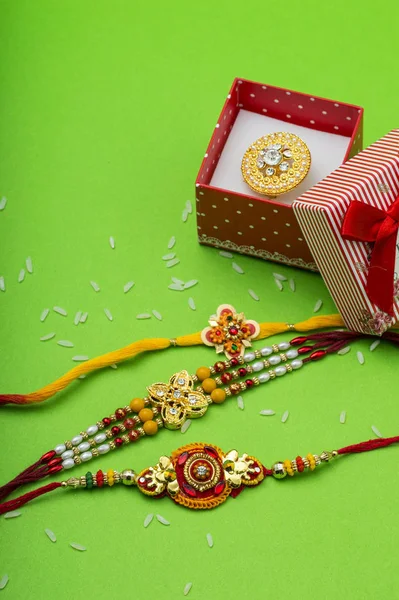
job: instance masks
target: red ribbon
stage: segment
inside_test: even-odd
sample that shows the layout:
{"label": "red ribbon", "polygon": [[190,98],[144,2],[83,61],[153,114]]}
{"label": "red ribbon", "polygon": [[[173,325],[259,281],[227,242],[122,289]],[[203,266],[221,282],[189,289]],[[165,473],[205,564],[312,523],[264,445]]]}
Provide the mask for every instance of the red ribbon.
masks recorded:
{"label": "red ribbon", "polygon": [[367,293],[370,300],[386,313],[393,316],[394,277],[397,233],[399,226],[399,195],[388,210],[384,211],[359,201],[352,201],[345,215],[341,230],[342,237],[353,241],[370,242],[374,243],[367,278]]}

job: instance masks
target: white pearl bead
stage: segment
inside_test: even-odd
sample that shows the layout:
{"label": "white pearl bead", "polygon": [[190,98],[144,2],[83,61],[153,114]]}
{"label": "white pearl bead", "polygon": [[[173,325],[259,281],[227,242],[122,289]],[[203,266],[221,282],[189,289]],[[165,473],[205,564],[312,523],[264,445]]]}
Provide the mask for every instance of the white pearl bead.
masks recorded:
{"label": "white pearl bead", "polygon": [[99,444],[106,440],[106,434],[104,433],[98,433],[94,438],[95,442],[98,444]]}
{"label": "white pearl bead", "polygon": [[108,452],[110,449],[110,447],[108,443],[101,445],[98,447],[98,451],[100,454],[104,454]]}
{"label": "white pearl bead", "polygon": [[248,352],[244,354],[244,358],[245,362],[252,362],[255,358],[255,353],[253,352]]}
{"label": "white pearl bead", "polygon": [[72,458],[68,458],[62,462],[62,465],[64,469],[68,469],[72,468],[75,464],[73,459]]}
{"label": "white pearl bead", "polygon": [[95,435],[98,431],[98,426],[96,425],[92,425],[88,427],[86,431],[89,436]]}
{"label": "white pearl bead", "polygon": [[80,452],[84,452],[88,450],[89,450],[90,446],[89,442],[81,442],[83,443],[79,444],[78,448]]}
{"label": "white pearl bead", "polygon": [[63,452],[65,452],[66,448],[65,444],[58,444],[54,449],[57,455],[62,455]]}
{"label": "white pearl bead", "polygon": [[286,352],[287,359],[293,359],[297,357],[298,355],[298,351],[295,349],[291,349]]}
{"label": "white pearl bead", "polygon": [[261,349],[261,355],[265,357],[271,355],[273,351],[271,347],[265,347]]}
{"label": "white pearl bead", "polygon": [[303,361],[300,359],[296,359],[291,362],[291,365],[294,370],[301,368],[303,365]]}
{"label": "white pearl bead", "polygon": [[252,366],[253,371],[256,372],[262,371],[264,369],[264,365],[263,362],[259,361],[256,361]]}
{"label": "white pearl bead", "polygon": [[285,365],[280,365],[275,368],[276,377],[277,376],[281,376],[285,374],[287,370]]}
{"label": "white pearl bead", "polygon": [[289,349],[290,347],[290,343],[288,342],[282,342],[278,344],[279,351],[280,350],[284,351]]}
{"label": "white pearl bead", "polygon": [[270,375],[267,371],[266,373],[261,373],[258,378],[258,379],[260,383],[264,383],[270,380]]}
{"label": "white pearl bead", "polygon": [[83,440],[83,437],[80,435],[76,435],[78,436],[73,437],[71,441],[72,445],[75,446],[79,445]]}
{"label": "white pearl bead", "polygon": [[89,461],[92,457],[92,453],[90,452],[85,452],[81,454],[80,457],[83,462]]}
{"label": "white pearl bead", "polygon": [[281,357],[278,355],[272,355],[274,356],[270,356],[268,360],[271,365],[276,365],[280,363],[281,361]]}
{"label": "white pearl bead", "polygon": [[62,455],[62,459],[65,459],[63,460],[70,458],[74,456],[74,454],[73,450],[66,450]]}

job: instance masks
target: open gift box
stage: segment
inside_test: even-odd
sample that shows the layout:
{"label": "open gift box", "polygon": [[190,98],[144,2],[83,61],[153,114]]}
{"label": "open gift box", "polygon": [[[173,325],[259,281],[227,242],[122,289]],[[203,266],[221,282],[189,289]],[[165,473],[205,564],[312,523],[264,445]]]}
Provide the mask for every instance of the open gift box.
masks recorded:
{"label": "open gift box", "polygon": [[[197,217],[198,235],[200,243],[312,270],[318,269],[293,212],[292,205],[296,198],[311,188],[347,160],[362,149],[363,108],[245,80],[235,79],[220,115],[196,180]],[[255,140],[267,134],[281,131],[296,134],[308,145],[312,156],[312,164],[308,175],[295,189],[274,199],[270,199],[254,191],[244,182],[241,172],[241,161],[246,150]]]}
{"label": "open gift box", "polygon": [[393,130],[381,139],[365,149],[296,200],[293,205],[293,209],[320,272],[348,328],[366,334],[381,335],[397,321],[399,316],[399,242],[398,237],[399,215],[399,130]]}

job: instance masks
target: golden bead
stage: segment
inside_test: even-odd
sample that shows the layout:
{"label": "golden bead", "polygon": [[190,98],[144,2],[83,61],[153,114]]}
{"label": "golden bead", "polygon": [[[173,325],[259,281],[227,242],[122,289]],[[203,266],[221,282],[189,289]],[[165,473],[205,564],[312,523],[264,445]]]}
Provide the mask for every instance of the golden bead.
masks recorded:
{"label": "golden bead", "polygon": [[139,413],[145,406],[144,400],[140,398],[135,398],[131,400],[130,404],[130,408],[131,408],[133,412]]}
{"label": "golden bead", "polygon": [[202,381],[202,387],[205,392],[205,393],[209,394],[214,390],[216,389],[216,383],[213,379],[209,378],[207,378]]}
{"label": "golden bead", "polygon": [[158,429],[158,425],[156,421],[150,420],[144,421],[143,428],[146,435],[154,435],[157,433]]}
{"label": "golden bead", "polygon": [[141,409],[138,415],[141,421],[144,423],[153,419],[154,415],[152,410],[149,408],[144,408],[142,409]]}
{"label": "golden bead", "polygon": [[214,403],[219,404],[223,403],[225,401],[226,397],[226,393],[223,389],[219,388],[215,388],[211,393],[211,398]]}
{"label": "golden bead", "polygon": [[278,479],[282,479],[287,476],[287,472],[283,463],[281,462],[276,462],[272,467],[272,473],[274,478]]}
{"label": "golden bead", "polygon": [[210,377],[211,373],[210,369],[208,367],[204,366],[200,367],[199,367],[196,372],[196,375],[200,381],[203,381]]}

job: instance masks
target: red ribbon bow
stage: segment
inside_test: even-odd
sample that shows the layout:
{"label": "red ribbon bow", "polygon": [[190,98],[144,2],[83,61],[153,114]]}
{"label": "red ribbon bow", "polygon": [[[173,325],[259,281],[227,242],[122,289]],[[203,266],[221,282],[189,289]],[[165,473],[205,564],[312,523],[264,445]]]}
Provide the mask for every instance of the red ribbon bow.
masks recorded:
{"label": "red ribbon bow", "polygon": [[396,242],[399,225],[399,195],[387,212],[358,201],[352,201],[345,215],[341,230],[342,236],[346,239],[364,242],[374,242],[367,278],[367,292],[369,299],[383,311],[393,316],[394,275],[395,269]]}

